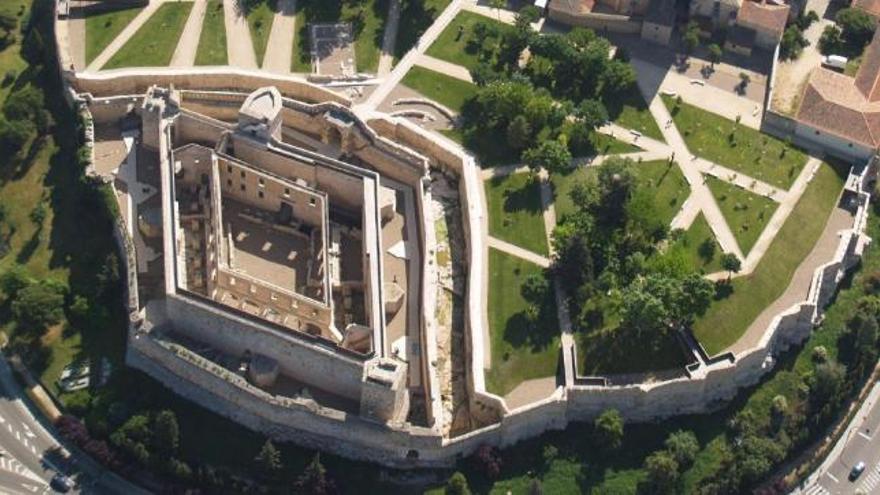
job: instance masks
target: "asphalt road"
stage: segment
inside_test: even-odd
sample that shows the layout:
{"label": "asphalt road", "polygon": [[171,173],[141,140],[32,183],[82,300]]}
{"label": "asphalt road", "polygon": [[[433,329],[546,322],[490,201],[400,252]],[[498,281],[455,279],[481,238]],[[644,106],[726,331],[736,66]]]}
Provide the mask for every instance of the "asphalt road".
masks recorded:
{"label": "asphalt road", "polygon": [[[805,489],[794,492],[809,495],[840,494],[853,494],[880,495],[880,383],[876,383],[849,427],[823,464],[805,484]],[[866,470],[856,480],[849,480],[851,469],[859,462],[865,462]]]}
{"label": "asphalt road", "polygon": [[62,472],[75,480],[77,486],[68,492],[72,494],[129,494],[136,495],[148,493],[109,472],[89,459],[77,459],[71,456],[37,418],[37,413],[30,409],[30,405],[24,398],[24,392],[14,378],[11,369],[5,359],[0,355],[0,453],[0,493],[14,495],[54,493],[48,483],[57,472]]}

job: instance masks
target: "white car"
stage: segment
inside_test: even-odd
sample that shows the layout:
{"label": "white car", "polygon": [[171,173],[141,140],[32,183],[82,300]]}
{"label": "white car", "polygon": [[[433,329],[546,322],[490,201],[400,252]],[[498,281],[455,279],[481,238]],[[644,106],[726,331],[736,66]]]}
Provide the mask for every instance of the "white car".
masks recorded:
{"label": "white car", "polygon": [[848,62],[848,59],[845,57],[837,55],[830,55],[826,56],[823,56],[821,60],[822,65],[838,69],[845,69]]}

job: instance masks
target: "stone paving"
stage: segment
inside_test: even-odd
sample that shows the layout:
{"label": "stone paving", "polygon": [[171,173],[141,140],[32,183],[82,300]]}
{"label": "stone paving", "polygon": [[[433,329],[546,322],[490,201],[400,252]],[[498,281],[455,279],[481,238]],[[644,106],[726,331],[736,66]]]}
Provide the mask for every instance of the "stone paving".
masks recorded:
{"label": "stone paving", "polygon": [[258,65],[255,51],[253,45],[247,20],[240,8],[237,0],[223,0],[226,32],[227,36],[227,52],[229,64],[235,66],[251,69],[257,69]]}
{"label": "stone paving", "polygon": [[170,66],[175,67],[192,67],[195,62],[199,41],[201,34],[207,8],[207,0],[196,0],[191,11],[171,61]]}
{"label": "stone paving", "polygon": [[296,31],[296,0],[278,0],[278,11],[275,15],[266,48],[262,69],[271,72],[285,74],[290,73],[294,38]]}

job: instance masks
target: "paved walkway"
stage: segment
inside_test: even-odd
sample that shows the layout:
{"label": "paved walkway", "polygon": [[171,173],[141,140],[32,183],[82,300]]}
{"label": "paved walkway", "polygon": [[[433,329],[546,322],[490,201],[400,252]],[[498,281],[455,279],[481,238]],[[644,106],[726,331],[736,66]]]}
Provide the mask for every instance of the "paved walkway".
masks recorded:
{"label": "paved walkway", "polygon": [[95,72],[100,70],[129,40],[158,9],[166,0],[151,0],[148,6],[146,6],[94,60],[90,63],[86,69],[87,72]]}
{"label": "paved walkway", "polygon": [[86,37],[85,19],[81,8],[75,8],[73,4],[70,11],[70,15],[67,21],[67,36],[58,42],[62,43],[67,43],[72,63],[77,71],[82,70],[86,67],[86,53],[85,49]]}
{"label": "paved walkway", "polygon": [[416,44],[399,62],[378,87],[374,90],[366,101],[354,107],[355,112],[366,113],[375,110],[388,95],[400,82],[416,61],[439,36],[445,28],[454,18],[460,10],[464,0],[453,0],[431,26],[426,31]]}
{"label": "paved walkway", "polygon": [[263,62],[263,70],[277,73],[286,74],[290,72],[292,59],[293,42],[296,30],[296,0],[278,0],[278,12],[275,14]]}
{"label": "paved walkway", "polygon": [[384,30],[380,59],[377,71],[377,76],[380,77],[386,76],[391,70],[393,63],[400,17],[400,0],[391,0],[389,4],[389,8]]}
{"label": "paved walkway", "polygon": [[740,259],[744,258],[736,240],[717,204],[711,192],[704,182],[699,168],[692,165],[689,159],[691,155],[675,125],[671,123],[671,117],[659,95],[655,95],[649,106],[650,112],[661,127],[664,138],[676,156],[680,168],[691,188],[691,194],[688,200],[689,208],[696,208],[703,212],[723,251],[733,253]]}
{"label": "paved walkway", "polygon": [[237,0],[223,0],[224,6],[225,25],[227,37],[227,51],[228,61],[230,65],[248,69],[258,69],[258,64],[246,18],[241,14]]}
{"label": "paved walkway", "polygon": [[852,226],[853,217],[849,212],[841,208],[835,208],[831,214],[820,237],[810,253],[797,268],[784,293],[771,304],[767,306],[751,324],[746,331],[728,350],[738,354],[754,347],[763,337],[774,317],[781,312],[806,299],[814,272],[817,268],[831,259],[839,244],[839,232]]}
{"label": "paved walkway", "polygon": [[471,83],[473,82],[470,71],[465,67],[430,56],[426,54],[422,54],[416,59],[415,64],[442,74]]}
{"label": "paved walkway", "polygon": [[538,254],[503,240],[488,235],[488,246],[533,263],[544,268],[549,267],[551,263],[549,258]]}
{"label": "paved walkway", "polygon": [[191,11],[169,66],[174,67],[189,67],[194,66],[203,24],[207,8],[207,0],[196,0]]}

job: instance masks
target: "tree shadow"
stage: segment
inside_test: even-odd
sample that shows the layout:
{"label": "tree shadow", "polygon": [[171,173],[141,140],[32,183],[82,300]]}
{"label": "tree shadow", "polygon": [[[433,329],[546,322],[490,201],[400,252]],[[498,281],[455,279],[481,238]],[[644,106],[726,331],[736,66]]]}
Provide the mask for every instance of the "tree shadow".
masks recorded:
{"label": "tree shadow", "polygon": [[[530,181],[521,187],[514,189],[506,189],[503,194],[504,198],[503,208],[506,213],[513,213],[522,211],[534,214],[542,212],[542,205],[540,197],[540,185],[535,181]],[[494,186],[499,185],[505,178],[493,178],[492,182]]]}

